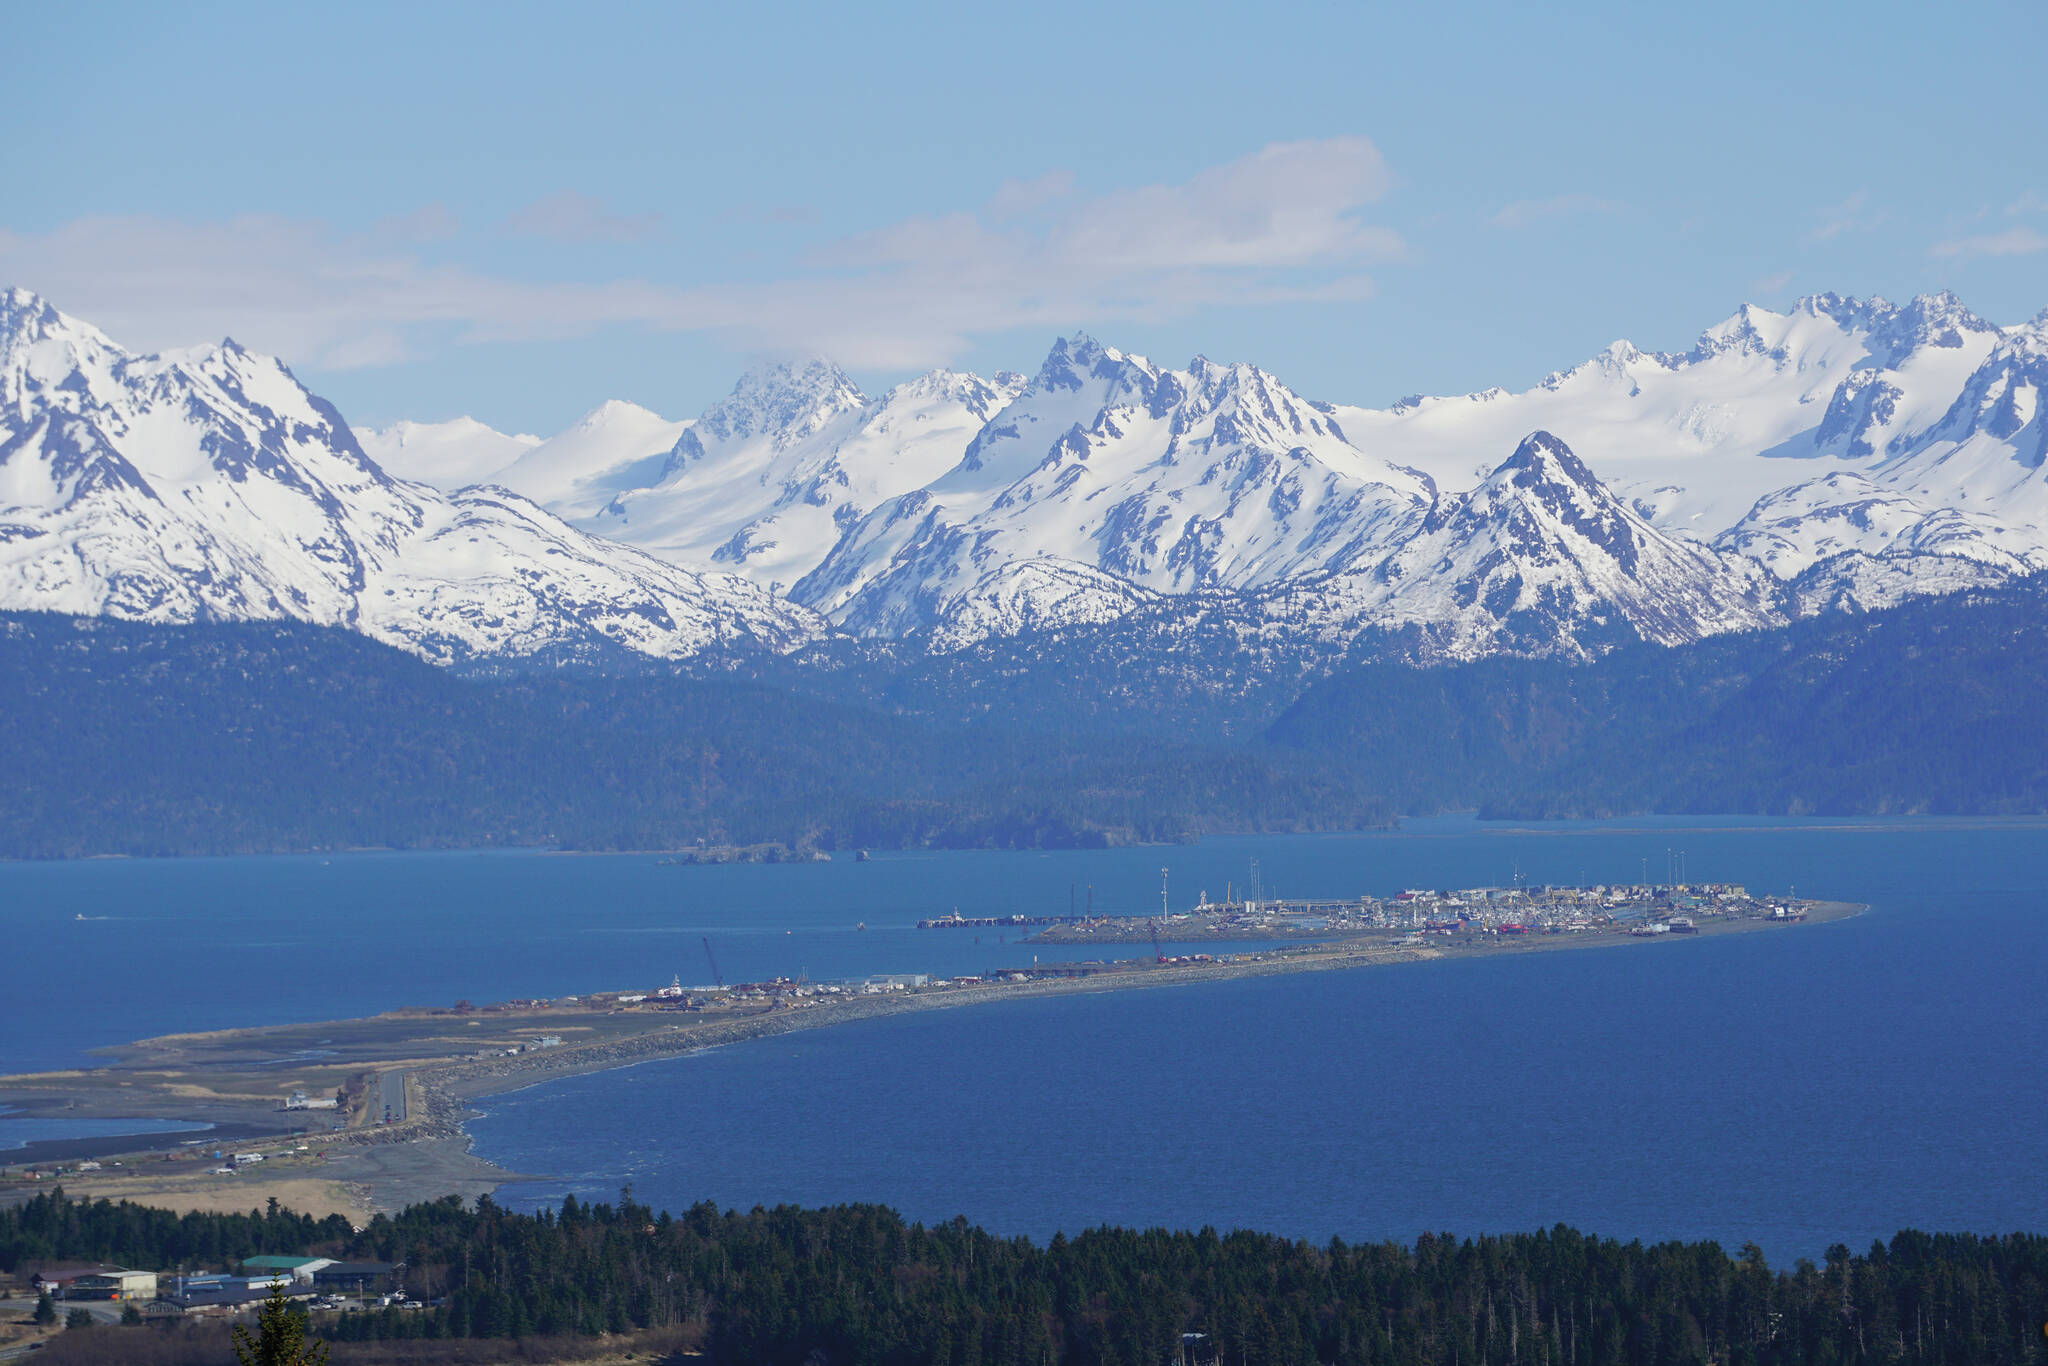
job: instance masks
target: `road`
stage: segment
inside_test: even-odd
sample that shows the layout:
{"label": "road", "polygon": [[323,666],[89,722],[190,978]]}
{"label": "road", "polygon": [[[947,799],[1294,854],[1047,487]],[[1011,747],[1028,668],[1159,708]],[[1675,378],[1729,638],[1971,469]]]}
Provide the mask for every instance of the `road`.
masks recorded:
{"label": "road", "polygon": [[[33,1313],[36,1302],[33,1297],[0,1298],[0,1316],[10,1320],[26,1319]],[[36,1348],[37,1342],[33,1340],[0,1347],[0,1362],[13,1362],[25,1356]]]}
{"label": "road", "polygon": [[373,1123],[387,1119],[393,1123],[402,1122],[407,1118],[407,1109],[405,1079],[408,1073],[402,1071],[387,1071],[378,1075],[378,1094],[370,1117]]}
{"label": "road", "polygon": [[[74,1309],[83,1309],[92,1315],[96,1324],[119,1324],[123,1304],[106,1301],[57,1301],[56,1306],[60,1321]],[[12,1299],[0,1299],[0,1316],[9,1319],[26,1319],[33,1313],[36,1303],[32,1296]],[[40,1342],[33,1340],[0,1347],[0,1363],[12,1363],[26,1358],[40,1346]]]}

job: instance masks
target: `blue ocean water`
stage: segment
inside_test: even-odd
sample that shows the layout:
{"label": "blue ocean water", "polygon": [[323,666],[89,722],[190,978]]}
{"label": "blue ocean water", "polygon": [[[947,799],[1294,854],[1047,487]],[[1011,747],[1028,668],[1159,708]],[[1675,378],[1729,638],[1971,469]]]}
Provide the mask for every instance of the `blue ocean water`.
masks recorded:
{"label": "blue ocean water", "polygon": [[23,1148],[29,1144],[48,1140],[113,1137],[142,1133],[207,1132],[215,1126],[205,1123],[137,1117],[130,1119],[107,1119],[17,1116],[0,1107],[0,1151]]}
{"label": "blue ocean water", "polygon": [[1141,912],[1157,906],[1162,866],[1176,907],[1244,880],[1253,857],[1272,895],[1340,895],[1424,886],[1633,878],[1684,859],[1689,876],[1873,903],[1871,913],[1843,923],[1627,949],[1594,949],[993,1005],[897,1017],[755,1042],[495,1097],[472,1128],[483,1156],[551,1179],[506,1188],[512,1204],[611,1194],[624,1182],[659,1206],[879,1200],[926,1221],[961,1214],[997,1229],[1039,1235],[1101,1223],[1250,1226],[1319,1239],[1531,1228],[1562,1220],[1618,1237],[1754,1239],[1776,1260],[1888,1235],[1900,1227],[2048,1230],[2048,1010],[2048,825],[2036,822],[1617,821],[1520,829],[1443,819],[1391,833],[1208,840],[1198,846],[1058,854],[930,854],[796,867],[657,868],[652,860],[493,853],[0,866],[0,932],[33,953],[8,968],[0,1031],[6,1070],[76,1064],[90,1047],[167,1030],[337,1016],[464,996],[479,1000],[706,976],[701,939],[708,935],[728,977],[976,969],[1027,960],[1032,952],[990,934],[912,929],[920,915],[1061,911],[1093,890],[1096,909]]}

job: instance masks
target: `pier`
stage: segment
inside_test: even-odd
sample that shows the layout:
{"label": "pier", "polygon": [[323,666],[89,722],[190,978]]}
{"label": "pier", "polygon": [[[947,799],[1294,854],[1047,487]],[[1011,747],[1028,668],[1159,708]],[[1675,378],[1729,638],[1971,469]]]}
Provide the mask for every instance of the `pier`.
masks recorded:
{"label": "pier", "polygon": [[944,916],[919,920],[915,925],[919,930],[964,928],[968,929],[1048,926],[1083,923],[1088,917],[1070,915],[1064,916],[1048,915],[1030,916],[1018,914],[983,917],[961,917],[957,911]]}

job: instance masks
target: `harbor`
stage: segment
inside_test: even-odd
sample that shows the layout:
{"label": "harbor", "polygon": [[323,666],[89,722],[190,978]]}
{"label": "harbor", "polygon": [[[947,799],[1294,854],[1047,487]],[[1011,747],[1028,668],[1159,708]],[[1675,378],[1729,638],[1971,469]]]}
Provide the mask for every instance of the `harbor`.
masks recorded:
{"label": "harbor", "polygon": [[1399,935],[1421,942],[1482,936],[1575,935],[1623,930],[1643,935],[1695,933],[1703,921],[1803,919],[1815,903],[1787,895],[1752,895],[1742,885],[1721,883],[1477,887],[1458,890],[1410,889],[1388,897],[1286,900],[1251,896],[1211,903],[1204,896],[1192,909],[1153,916],[1043,917],[1013,921],[1044,926],[1025,942],[1062,945],[1176,943],[1245,940],[1314,940]]}

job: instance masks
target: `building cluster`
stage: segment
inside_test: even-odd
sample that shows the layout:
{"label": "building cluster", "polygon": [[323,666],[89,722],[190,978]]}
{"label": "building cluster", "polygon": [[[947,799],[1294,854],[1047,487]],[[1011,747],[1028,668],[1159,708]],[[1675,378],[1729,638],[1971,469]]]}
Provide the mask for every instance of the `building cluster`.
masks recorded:
{"label": "building cluster", "polygon": [[267,1255],[248,1258],[233,1272],[164,1273],[99,1266],[45,1267],[30,1277],[31,1288],[61,1301],[110,1301],[134,1304],[145,1319],[241,1312],[279,1292],[318,1308],[340,1309],[360,1306],[368,1297],[380,1304],[414,1308],[421,1306],[404,1298],[401,1266],[379,1262],[350,1262],[316,1257]]}
{"label": "building cluster", "polygon": [[1542,885],[1517,884],[1505,887],[1405,890],[1391,896],[1336,900],[1246,899],[1212,903],[1204,898],[1193,910],[1142,917],[1091,917],[1041,936],[1051,942],[1162,940],[1327,937],[1389,931],[1405,934],[1404,942],[1425,942],[1428,936],[1555,934],[1631,928],[1636,923],[1660,926],[1654,933],[1681,933],[1697,928],[1696,917],[1801,919],[1808,904],[1785,898],[1751,896],[1743,885],[1722,883]]}

